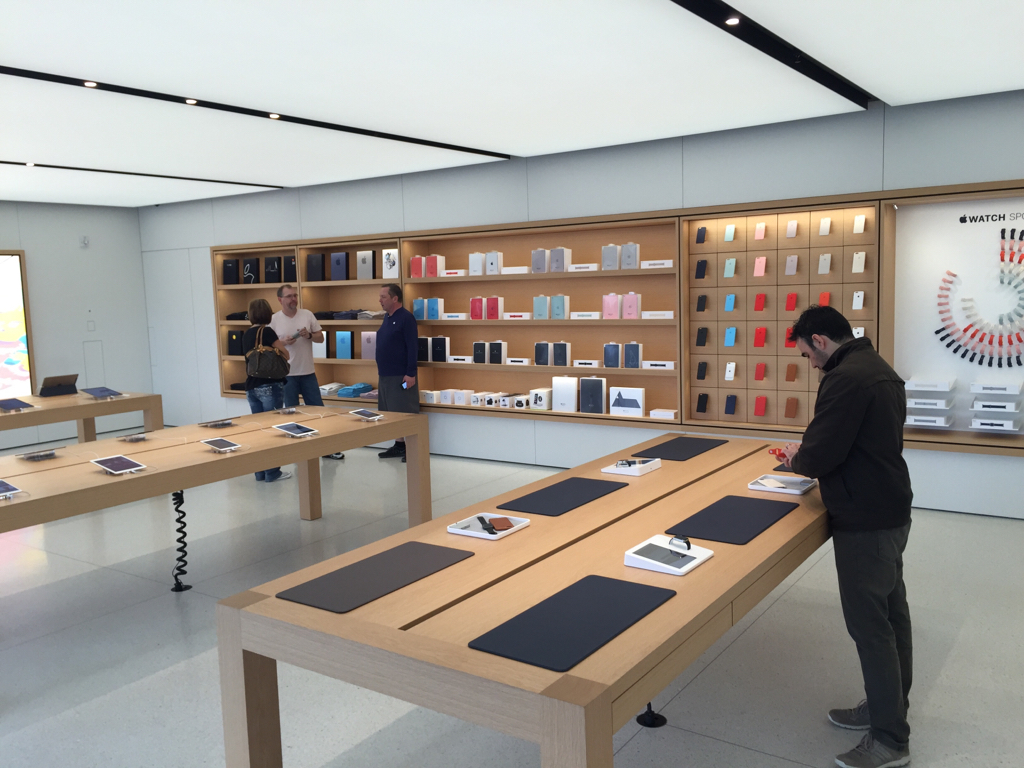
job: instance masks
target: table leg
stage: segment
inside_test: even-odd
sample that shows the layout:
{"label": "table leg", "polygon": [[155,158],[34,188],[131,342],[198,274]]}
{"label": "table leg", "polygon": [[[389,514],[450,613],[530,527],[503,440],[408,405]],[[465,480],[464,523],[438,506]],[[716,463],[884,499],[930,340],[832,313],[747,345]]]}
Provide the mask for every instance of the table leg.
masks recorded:
{"label": "table leg", "polygon": [[541,768],[613,768],[613,743],[611,703],[606,694],[607,688],[591,681],[565,675],[544,692],[541,744]]}
{"label": "table leg", "polygon": [[409,524],[410,527],[430,521],[432,517],[429,439],[425,424],[422,432],[406,436],[407,483]]}
{"label": "table leg", "polygon": [[161,429],[164,427],[163,421],[162,402],[159,398],[154,406],[143,410],[144,422],[144,431],[149,432]]}
{"label": "table leg", "polygon": [[88,442],[96,440],[96,427],[95,418],[90,417],[77,420],[78,434],[78,442]]}
{"label": "table leg", "polygon": [[297,463],[300,510],[300,518],[304,520],[314,520],[322,518],[322,502],[320,468],[320,459],[317,457],[306,461],[301,461]]}
{"label": "table leg", "polygon": [[217,606],[218,653],[220,669],[226,764],[228,768],[279,768],[283,765],[276,660],[241,649],[241,610],[266,597],[248,591],[222,601]]}

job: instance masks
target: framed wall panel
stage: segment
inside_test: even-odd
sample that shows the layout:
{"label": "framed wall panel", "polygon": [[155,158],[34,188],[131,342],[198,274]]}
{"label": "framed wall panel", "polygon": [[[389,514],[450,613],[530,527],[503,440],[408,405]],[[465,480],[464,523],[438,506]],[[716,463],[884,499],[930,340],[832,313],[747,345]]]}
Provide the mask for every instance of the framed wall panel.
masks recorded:
{"label": "framed wall panel", "polygon": [[32,349],[25,255],[23,251],[0,251],[0,399],[13,398],[34,394],[35,390],[34,369],[32,363]]}

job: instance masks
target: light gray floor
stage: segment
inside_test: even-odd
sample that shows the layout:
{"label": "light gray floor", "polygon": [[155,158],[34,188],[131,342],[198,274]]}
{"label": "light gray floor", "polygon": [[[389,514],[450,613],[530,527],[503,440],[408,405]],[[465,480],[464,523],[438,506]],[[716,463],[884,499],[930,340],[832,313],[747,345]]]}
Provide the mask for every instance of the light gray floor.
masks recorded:
{"label": "light gray floor", "polygon": [[[161,498],[0,535],[0,765],[10,768],[68,765],[77,768],[223,766],[223,755],[213,608],[218,599],[406,528],[404,466],[361,448],[341,462],[323,461],[324,519],[299,522],[294,480],[266,485],[244,477],[186,492],[190,544],[187,594],[170,594],[173,520],[169,499]],[[616,766],[746,767],[826,766],[860,736],[829,727],[823,716],[827,707],[853,705],[863,696],[855,653],[843,627],[830,548],[827,544],[655,700],[654,705],[670,719],[668,727],[649,731],[631,723],[616,734]],[[1019,766],[1024,764],[1024,667],[1021,650],[1024,633],[1024,522],[917,510],[905,566],[915,627],[916,675],[911,711],[913,766]],[[540,765],[536,746],[285,665],[279,666],[285,763],[290,768],[421,768]],[[435,517],[554,473],[553,469],[434,456],[432,462]]]}

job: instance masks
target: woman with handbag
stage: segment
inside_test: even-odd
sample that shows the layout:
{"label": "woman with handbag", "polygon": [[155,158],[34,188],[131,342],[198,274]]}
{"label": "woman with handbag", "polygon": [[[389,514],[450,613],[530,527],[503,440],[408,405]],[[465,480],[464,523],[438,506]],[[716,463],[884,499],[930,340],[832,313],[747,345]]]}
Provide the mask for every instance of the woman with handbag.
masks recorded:
{"label": "woman with handbag", "polygon": [[[246,384],[247,399],[253,414],[280,409],[284,401],[284,387],[289,368],[289,354],[287,348],[269,325],[273,314],[269,303],[264,299],[254,299],[249,304],[248,317],[252,325],[244,334],[242,340],[242,350],[246,360],[247,375]],[[290,478],[291,474],[276,467],[255,473],[257,481],[271,482]]]}

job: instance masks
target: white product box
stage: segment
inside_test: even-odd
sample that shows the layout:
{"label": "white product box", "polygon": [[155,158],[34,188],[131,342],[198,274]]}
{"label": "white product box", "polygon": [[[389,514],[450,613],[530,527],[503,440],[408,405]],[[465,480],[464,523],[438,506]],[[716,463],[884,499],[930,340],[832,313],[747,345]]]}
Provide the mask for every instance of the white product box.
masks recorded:
{"label": "white product box", "polygon": [[602,312],[591,312],[570,312],[570,320],[598,320],[602,319]]}
{"label": "white product box", "polygon": [[474,252],[469,254],[469,275],[483,275],[485,266],[485,254],[481,252]]}
{"label": "white product box", "polygon": [[528,395],[519,394],[521,395],[513,395],[511,407],[518,410],[526,410],[530,408],[531,397]]}
{"label": "white product box", "polygon": [[370,360],[375,359],[376,339],[376,331],[367,332],[361,332],[361,359],[366,359]]}
{"label": "white product box", "polygon": [[905,382],[905,389],[908,391],[933,391],[946,392],[954,390],[956,382],[956,378],[941,380],[932,380],[928,381],[915,379],[911,379]]}
{"label": "white product box", "polygon": [[652,409],[650,412],[650,418],[661,419],[674,420],[677,416],[678,411],[674,409]]}
{"label": "white product box", "polygon": [[599,271],[599,265],[596,263],[588,263],[584,264],[573,264],[565,271],[572,272],[582,272]]}
{"label": "white product box", "polygon": [[675,361],[663,361],[641,360],[641,368],[646,369],[675,370]]}
{"label": "white product box", "polygon": [[976,418],[972,420],[972,429],[1007,432],[1017,431],[1018,427],[1013,420],[1006,420],[986,418]]}
{"label": "white product box", "polygon": [[509,393],[501,392],[493,392],[486,395],[484,404],[488,407],[501,407],[501,398],[507,398]]}
{"label": "white product box", "polygon": [[441,396],[439,391],[431,390],[421,390],[420,393],[422,403],[427,404],[436,404],[440,403],[440,398]]}
{"label": "white product box", "polygon": [[993,412],[1000,413],[1015,413],[1019,410],[1017,401],[991,401],[975,400],[972,404],[971,411],[989,413]]}
{"label": "white product box", "polygon": [[382,249],[383,279],[398,279],[400,274],[399,265],[399,254],[398,249]]}
{"label": "white product box", "polygon": [[469,404],[473,406],[482,406],[486,405],[486,397],[494,393],[484,392],[477,392],[473,393]]}
{"label": "white product box", "polygon": [[445,389],[440,391],[440,404],[445,404],[449,405],[453,404],[455,390],[451,389]]}
{"label": "white product box", "polygon": [[952,406],[953,401],[945,399],[923,398],[907,398],[907,408],[945,410],[949,410]]}
{"label": "white product box", "polygon": [[452,363],[472,363],[473,361],[472,356],[456,355],[449,355],[447,362]]}
{"label": "white product box", "polygon": [[514,395],[505,395],[500,398],[499,405],[502,408],[511,408],[513,405]]}
{"label": "white product box", "polygon": [[441,315],[441,319],[446,320],[455,320],[460,321],[468,319],[468,313],[444,313]]}
{"label": "white product box", "polygon": [[558,412],[577,412],[578,377],[556,376],[552,378],[552,410]]}
{"label": "white product box", "polygon": [[502,267],[500,273],[503,275],[511,275],[530,274],[529,267],[523,266],[518,266],[514,267]]}
{"label": "white product box", "polygon": [[440,276],[445,277],[458,277],[467,275],[467,270],[463,269],[444,269]]}
{"label": "white product box", "polygon": [[[324,341],[318,343],[316,342],[312,342],[312,355],[314,359],[327,358],[327,336],[325,333]],[[375,338],[375,331],[374,336]]]}
{"label": "white product box", "polygon": [[610,415],[641,417],[645,415],[644,401],[645,397],[645,389],[632,387],[610,387]]}
{"label": "white product box", "polygon": [[602,473],[615,474],[631,476],[642,476],[658,469],[662,467],[661,459],[657,458],[649,459],[631,459],[623,460],[628,462],[628,466],[618,466],[617,463],[600,469]]}
{"label": "white product box", "polygon": [[674,260],[649,260],[640,262],[640,269],[671,269],[674,265]]}
{"label": "white product box", "polygon": [[508,357],[505,361],[505,365],[531,365],[533,361],[528,358],[514,358]]}
{"label": "white product box", "polygon": [[602,367],[601,361],[597,360],[573,360],[573,367],[584,367],[595,368]]}
{"label": "white product box", "polygon": [[473,390],[455,390],[453,394],[453,405],[471,405],[473,396],[475,394]]}
{"label": "white product box", "polygon": [[503,314],[504,320],[532,320],[532,312],[508,312]]}
{"label": "white product box", "polygon": [[552,407],[552,388],[539,388],[530,390],[530,408],[534,410],[542,410],[549,411]]}
{"label": "white product box", "polygon": [[674,311],[641,311],[641,319],[674,319]]}

